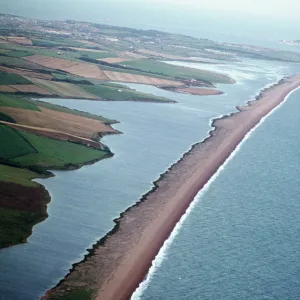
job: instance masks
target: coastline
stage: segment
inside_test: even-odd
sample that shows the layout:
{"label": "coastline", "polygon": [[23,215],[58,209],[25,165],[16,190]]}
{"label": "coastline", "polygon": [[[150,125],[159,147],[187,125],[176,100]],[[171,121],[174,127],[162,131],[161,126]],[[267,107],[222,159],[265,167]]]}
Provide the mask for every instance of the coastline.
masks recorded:
{"label": "coastline", "polygon": [[[15,122],[0,121],[0,126],[6,128],[13,130],[17,130],[50,140],[55,141],[54,145],[57,147],[57,142],[68,143],[68,147],[76,151],[80,146],[80,159],[73,159],[69,152],[64,156],[65,160],[57,161],[46,160],[41,163],[24,163],[1,158],[0,165],[3,172],[0,182],[1,189],[0,196],[1,235],[0,244],[0,250],[9,247],[27,242],[33,231],[33,227],[37,224],[43,222],[48,216],[48,205],[52,200],[49,193],[43,184],[39,183],[33,183],[33,179],[45,179],[55,176],[53,172],[57,170],[66,171],[75,170],[87,165],[93,164],[101,160],[109,158],[114,155],[109,148],[100,141],[101,137],[110,134],[121,134],[121,132],[110,126],[118,121],[106,119],[103,120],[91,119],[82,116],[68,114],[73,117],[72,121],[76,118],[81,121],[81,128],[87,132],[86,136],[93,135],[91,138],[86,138],[84,134],[81,136],[47,128],[24,125]],[[65,112],[51,111],[56,114],[60,114],[67,120]],[[77,131],[78,127],[74,127],[74,122],[70,122],[69,126]],[[30,144],[35,154],[40,152]],[[2,112],[5,108],[9,110],[19,109],[2,107]],[[85,126],[89,120],[93,126]],[[18,135],[24,140],[29,143],[23,135]],[[102,127],[103,123],[105,131],[100,131]],[[59,123],[59,117],[54,121]],[[24,179],[18,182],[19,177]],[[49,115],[49,109],[45,115]],[[101,126],[96,127],[98,122]],[[91,151],[94,151],[91,156]]]}
{"label": "coastline", "polygon": [[288,94],[300,85],[300,76],[298,75],[281,81],[268,89],[264,89],[256,99],[248,102],[248,105],[237,107],[238,112],[214,120],[212,124],[214,128],[203,142],[197,144],[154,183],[154,188],[142,198],[140,202],[125,211],[115,222],[115,228],[103,238],[85,258],[84,262],[74,265],[73,269],[66,278],[55,288],[47,293],[43,299],[53,299],[58,295],[63,295],[68,292],[71,287],[78,286],[88,289],[98,290],[97,299],[106,300],[110,299],[117,300],[129,299],[137,286],[143,279],[157,253],[197,194],[236,148],[250,130],[254,128],[259,122],[275,108],[282,103]]}

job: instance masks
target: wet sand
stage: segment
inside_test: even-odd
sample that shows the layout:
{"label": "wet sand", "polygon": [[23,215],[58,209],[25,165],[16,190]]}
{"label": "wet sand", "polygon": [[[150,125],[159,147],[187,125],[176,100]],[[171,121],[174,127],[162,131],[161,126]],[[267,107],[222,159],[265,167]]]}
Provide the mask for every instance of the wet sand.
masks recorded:
{"label": "wet sand", "polygon": [[59,295],[67,295],[70,290],[82,289],[94,291],[95,300],[125,300],[129,299],[139,283],[143,280],[149,269],[153,260],[173,229],[197,194],[229,156],[252,128],[265,116],[281,103],[290,92],[300,86],[300,74],[283,80],[277,84],[263,91],[254,101],[250,101],[248,105],[239,107],[237,113],[214,120],[213,124],[214,128],[203,142],[197,144],[154,183],[155,187],[135,205],[124,212],[116,222],[115,228],[94,247],[81,263],[75,265],[71,271],[57,287],[48,292],[44,299],[54,299]]}

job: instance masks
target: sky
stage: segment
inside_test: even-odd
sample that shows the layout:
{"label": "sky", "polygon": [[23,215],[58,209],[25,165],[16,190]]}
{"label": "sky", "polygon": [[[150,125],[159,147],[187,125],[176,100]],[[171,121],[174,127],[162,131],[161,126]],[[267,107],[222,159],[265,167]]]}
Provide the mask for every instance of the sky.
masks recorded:
{"label": "sky", "polygon": [[253,43],[253,39],[261,40],[257,43],[265,43],[265,40],[300,39],[300,28],[297,24],[300,7],[300,0],[197,0],[50,0],[0,0],[0,12],[21,15],[41,19],[78,20],[144,29],[154,29],[223,41],[234,42]]}
{"label": "sky", "polygon": [[[255,0],[142,0],[145,2],[156,4],[164,3],[171,5],[175,5],[183,8],[189,6],[193,9],[213,10],[225,13],[239,13],[251,15],[257,15],[266,16],[270,18],[283,19],[287,19],[291,18],[296,19],[299,17],[300,4],[299,0]],[[132,1],[137,3],[139,1]]]}

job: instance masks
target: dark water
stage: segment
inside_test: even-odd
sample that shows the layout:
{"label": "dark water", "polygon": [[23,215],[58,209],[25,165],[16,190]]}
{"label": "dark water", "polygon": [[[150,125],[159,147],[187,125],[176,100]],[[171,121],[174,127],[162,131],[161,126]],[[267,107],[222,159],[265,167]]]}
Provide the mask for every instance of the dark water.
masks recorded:
{"label": "dark water", "polygon": [[300,175],[300,160],[299,156],[300,142],[298,132],[300,121],[298,114],[300,107],[300,90],[298,90],[254,132],[203,195],[179,231],[171,246],[165,255],[165,259],[152,276],[148,287],[141,296],[134,297],[135,300],[178,299],[216,299],[221,300],[260,299],[300,299],[300,293]]}
{"label": "dark water", "polygon": [[[70,100],[49,99],[49,102],[56,103],[117,119],[122,122],[115,127],[123,132],[123,135],[107,136],[103,140],[116,155],[114,157],[76,171],[66,172],[56,172],[56,177],[41,181],[51,193],[52,201],[48,207],[49,217],[46,221],[34,227],[33,235],[29,239],[27,244],[16,246],[0,251],[0,300],[35,300],[40,298],[46,290],[57,284],[59,280],[65,276],[72,264],[81,260],[89,247],[107,233],[114,226],[113,219],[134,203],[145,193],[152,188],[152,182],[196,142],[205,138],[210,128],[210,120],[222,114],[232,112],[233,107],[253,98],[258,91],[268,83],[277,81],[281,76],[293,73],[292,66],[266,62],[249,61],[228,69],[231,75],[238,80],[238,84],[218,87],[225,91],[225,95],[204,97],[176,94],[148,86],[131,85],[139,90],[170,97],[178,101],[178,104],[161,104],[122,102],[98,102]],[[161,287],[154,279],[153,284],[145,296],[149,299],[169,299],[160,297]],[[236,214],[231,209],[228,214],[224,210],[222,216],[224,224]],[[210,225],[206,225],[207,234],[214,233],[216,222],[210,220]],[[203,239],[194,234],[189,229],[186,238],[194,237],[201,244]],[[171,275],[167,272],[165,284],[172,290]],[[181,262],[193,259],[194,255],[189,258],[187,254],[179,257]],[[186,251],[200,250],[196,245],[191,245]],[[198,267],[189,273],[183,272],[189,277],[197,273]],[[231,233],[227,231],[226,235],[219,233],[220,240]],[[220,182],[219,190],[216,195],[220,194],[224,186]],[[205,204],[214,206],[214,201],[207,200]],[[217,249],[221,249],[224,245],[215,243]],[[170,267],[166,267],[161,269],[163,274]],[[226,242],[227,248],[235,240]],[[205,211],[209,214],[213,210],[209,208]],[[172,255],[166,263],[172,263]],[[183,252],[182,248],[178,253],[174,250],[175,255]],[[198,210],[197,219],[202,217]],[[230,257],[224,256],[225,263]],[[217,268],[214,275],[218,276]],[[248,173],[251,180],[253,175]],[[187,265],[182,263],[183,268]]]}

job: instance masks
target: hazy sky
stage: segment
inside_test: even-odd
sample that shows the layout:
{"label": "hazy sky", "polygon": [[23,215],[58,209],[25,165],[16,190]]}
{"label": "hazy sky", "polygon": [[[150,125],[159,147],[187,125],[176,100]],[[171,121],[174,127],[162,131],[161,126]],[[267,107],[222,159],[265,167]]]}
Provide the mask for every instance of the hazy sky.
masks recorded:
{"label": "hazy sky", "polygon": [[53,7],[59,8],[58,4],[68,4],[71,8],[75,9],[81,5],[84,8],[89,7],[94,10],[101,10],[101,7],[107,6],[111,7],[115,5],[128,6],[134,7],[137,11],[146,5],[152,4],[159,7],[169,7],[170,9],[179,8],[187,11],[197,9],[201,14],[201,11],[213,10],[221,12],[225,14],[232,14],[236,13],[264,15],[273,18],[271,17],[286,19],[291,18],[298,18],[300,7],[300,0],[50,0],[0,0],[0,10],[5,12],[7,8],[18,10],[18,7],[29,7],[37,9]]}
{"label": "hazy sky", "polygon": [[[252,14],[263,15],[271,17],[282,18],[299,17],[300,4],[300,0],[144,0],[142,1],[155,4],[166,3],[173,5],[184,7],[190,6],[191,8],[202,9],[206,10],[207,9],[211,10],[222,11],[225,13],[232,13],[237,12],[247,14]],[[140,1],[131,0],[137,3]]]}
{"label": "hazy sky", "polygon": [[20,15],[42,19],[53,19],[64,20],[68,19],[79,20],[145,29],[155,29],[213,39],[239,42],[241,39],[245,43],[252,41],[244,38],[259,39],[263,42],[267,38],[274,40],[285,39],[300,39],[300,28],[299,24],[300,0],[183,0],[0,0],[0,12]]}

